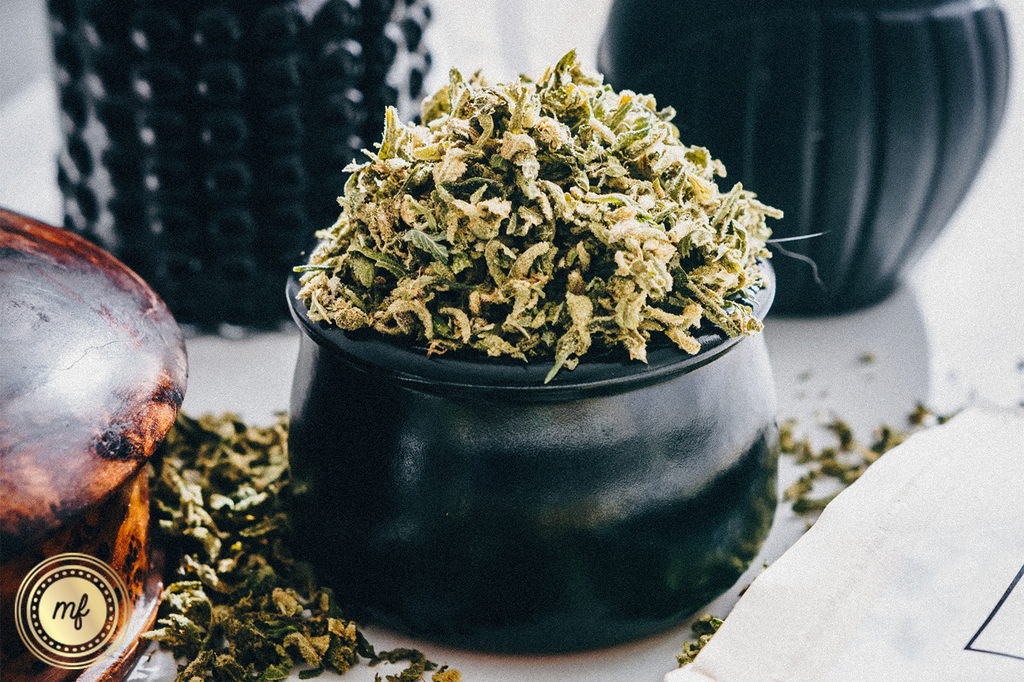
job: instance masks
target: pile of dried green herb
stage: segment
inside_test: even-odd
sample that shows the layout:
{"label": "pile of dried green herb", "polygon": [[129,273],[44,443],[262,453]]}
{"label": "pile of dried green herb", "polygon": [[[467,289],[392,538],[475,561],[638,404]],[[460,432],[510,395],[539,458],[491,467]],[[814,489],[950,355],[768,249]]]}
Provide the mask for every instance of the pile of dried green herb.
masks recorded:
{"label": "pile of dried green herb", "polygon": [[427,345],[435,353],[469,346],[492,356],[554,359],[548,381],[562,368],[572,369],[591,347],[624,347],[633,359],[644,360],[651,335],[663,335],[690,354],[700,350],[692,331],[707,320],[731,336],[754,333],[762,327],[742,299],[764,282],[757,258],[768,258],[766,217],[781,217],[781,212],[759,202],[739,184],[722,194],[713,178],[726,170],[703,148],[680,143],[671,108],[658,110],[653,96],[616,92],[583,69],[572,51],[535,83],[523,77],[509,85],[488,86],[478,75],[468,81],[453,69],[449,84],[424,103],[421,125],[403,125],[389,109],[382,141],[367,162],[350,166],[338,221],[316,235],[321,240],[302,271],[300,295],[314,321],[328,321],[348,330],[367,328]]}
{"label": "pile of dried green herb", "polygon": [[304,680],[328,670],[343,674],[363,658],[369,663],[409,661],[407,669],[386,678],[394,682],[414,682],[431,669],[433,682],[459,682],[460,672],[444,667],[438,669],[419,651],[404,648],[378,654],[353,622],[344,616],[331,589],[319,586],[309,567],[292,559],[286,546],[288,525],[282,497],[287,491],[287,427],[283,420],[269,428],[254,428],[231,416],[195,420],[181,414],[151,464],[151,514],[156,532],[156,541],[179,579],[165,587],[157,629],[141,635],[170,649],[175,657],[189,662],[181,667],[175,682],[265,682],[285,678],[294,667],[303,666],[297,675]]}

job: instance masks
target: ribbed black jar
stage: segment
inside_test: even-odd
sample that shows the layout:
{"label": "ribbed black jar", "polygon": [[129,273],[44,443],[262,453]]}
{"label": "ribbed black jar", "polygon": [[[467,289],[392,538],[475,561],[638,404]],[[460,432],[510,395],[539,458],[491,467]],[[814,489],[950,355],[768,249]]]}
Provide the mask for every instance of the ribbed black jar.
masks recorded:
{"label": "ribbed black jar", "polygon": [[[318,577],[365,618],[418,637],[464,647],[500,652],[553,652],[602,647],[649,635],[679,623],[731,586],[755,556],[771,524],[776,504],[777,437],[774,382],[762,336],[728,339],[716,329],[703,330],[701,352],[692,357],[671,346],[649,350],[648,365],[615,354],[583,359],[574,371],[564,370],[544,386],[548,362],[514,363],[472,356],[428,356],[423,350],[309,321],[293,276],[286,293],[302,335],[290,405],[291,516],[297,553],[316,566]],[[755,312],[763,318],[774,294],[774,278],[756,295]]]}
{"label": "ribbed black jar", "polygon": [[614,0],[598,58],[598,66],[612,87],[652,93],[661,105],[673,105],[682,140],[707,147],[726,164],[730,177],[757,191],[759,199],[786,212],[773,237],[782,238],[825,232],[820,237],[774,245],[779,286],[774,312],[818,314],[848,310],[872,304],[887,296],[943,229],[973,181],[1002,121],[1009,87],[1010,50],[1005,15],[994,0],[652,0]]}

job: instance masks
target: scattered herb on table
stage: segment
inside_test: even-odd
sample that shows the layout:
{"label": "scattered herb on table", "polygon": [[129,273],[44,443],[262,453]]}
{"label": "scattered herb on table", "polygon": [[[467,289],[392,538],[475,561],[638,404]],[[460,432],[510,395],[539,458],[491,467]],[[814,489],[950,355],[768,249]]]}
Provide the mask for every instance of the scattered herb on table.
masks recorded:
{"label": "scattered herb on table", "polygon": [[[835,436],[835,446],[815,450],[807,437],[798,439],[795,434],[794,422],[790,421],[780,425],[780,449],[782,454],[794,457],[796,462],[807,467],[807,471],[784,492],[785,499],[791,501],[794,512],[800,515],[813,515],[818,513],[847,486],[859,478],[867,468],[883,454],[903,441],[912,433],[933,424],[945,422],[949,417],[937,416],[921,404],[907,418],[907,427],[902,429],[885,425],[876,429],[871,443],[867,445],[857,442],[851,429],[847,423],[837,418],[826,424],[825,429]],[[832,479],[840,484],[840,490],[821,497],[813,496],[814,483],[824,478]]]}
{"label": "scattered herb on table", "polygon": [[321,240],[302,271],[300,296],[314,321],[326,321],[347,330],[366,328],[426,345],[433,354],[469,346],[489,355],[554,360],[548,381],[562,368],[572,369],[590,348],[626,348],[631,359],[646,360],[647,342],[657,334],[691,354],[701,348],[693,333],[705,320],[732,336],[756,333],[762,327],[745,301],[764,281],[758,258],[768,258],[766,218],[783,216],[738,184],[720,193],[714,176],[725,177],[725,169],[705,148],[680,143],[671,108],[657,109],[655,98],[627,91],[616,92],[583,69],[572,51],[535,82],[523,77],[508,85],[489,85],[478,75],[468,80],[452,69],[448,85],[423,104],[422,125],[403,125],[392,108],[387,111],[383,138],[367,162],[350,166],[338,221],[316,235]]}
{"label": "scattered herb on table", "polygon": [[691,630],[695,639],[685,641],[682,646],[683,652],[676,656],[678,666],[682,667],[692,662],[696,656],[712,637],[722,624],[722,620],[709,614],[702,614],[691,624]]}
{"label": "scattered herb on table", "polygon": [[298,665],[301,680],[314,677],[327,670],[343,674],[363,658],[371,665],[408,661],[407,669],[398,674],[385,676],[391,682],[414,682],[433,669],[433,682],[458,682],[461,673],[446,666],[439,669],[417,650],[403,649],[377,653],[352,620],[345,617],[331,589],[319,586],[309,567],[292,559],[287,546],[288,523],[281,496],[287,494],[287,427],[283,418],[271,428],[249,427],[233,416],[193,418],[181,414],[151,464],[151,512],[159,544],[179,579],[165,587],[156,629],[141,635],[170,649],[175,657],[189,662],[180,667],[176,682],[202,682],[211,678],[217,682],[267,682],[284,678]]}

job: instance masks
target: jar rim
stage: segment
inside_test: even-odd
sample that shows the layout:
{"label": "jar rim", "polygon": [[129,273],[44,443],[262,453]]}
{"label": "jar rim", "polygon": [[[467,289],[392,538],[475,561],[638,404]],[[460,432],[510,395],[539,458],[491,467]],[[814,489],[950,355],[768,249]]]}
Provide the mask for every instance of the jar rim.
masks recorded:
{"label": "jar rim", "polygon": [[[551,367],[551,359],[545,358],[524,362],[516,359],[455,352],[429,355],[425,347],[388,338],[371,330],[347,331],[328,323],[311,321],[305,304],[296,297],[300,288],[298,276],[293,273],[286,282],[286,297],[292,316],[302,333],[333,357],[375,375],[416,389],[445,394],[500,394],[504,397],[528,400],[561,400],[617,393],[657,383],[697,370],[730,350],[746,337],[730,337],[713,325],[704,324],[695,335],[702,349],[691,356],[669,342],[648,344],[647,363],[628,359],[625,349],[615,349],[586,355],[574,370],[561,370],[548,384],[544,380]],[[765,283],[754,292],[752,309],[755,317],[763,322],[775,296],[775,275],[770,262],[763,259],[759,261]]]}

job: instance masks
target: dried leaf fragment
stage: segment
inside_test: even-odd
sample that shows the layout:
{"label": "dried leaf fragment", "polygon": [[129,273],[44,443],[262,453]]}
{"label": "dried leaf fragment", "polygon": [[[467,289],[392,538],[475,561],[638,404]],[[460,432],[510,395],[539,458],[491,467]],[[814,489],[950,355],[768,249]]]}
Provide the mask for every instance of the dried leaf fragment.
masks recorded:
{"label": "dried leaf fragment", "polygon": [[[141,637],[157,641],[184,662],[175,680],[182,682],[268,682],[287,678],[297,662],[309,667],[298,672],[299,679],[314,678],[326,670],[342,675],[361,660],[374,662],[380,659],[354,622],[345,618],[331,589],[319,586],[310,568],[292,559],[286,545],[288,522],[281,497],[288,487],[287,425],[283,418],[268,429],[251,427],[231,415],[193,419],[181,413],[151,463],[151,514],[156,522],[158,539],[179,579],[165,586],[156,628]],[[411,662],[402,679],[419,679],[423,672],[434,667],[420,651],[395,658]],[[213,536],[220,542],[215,553],[207,540]]]}

